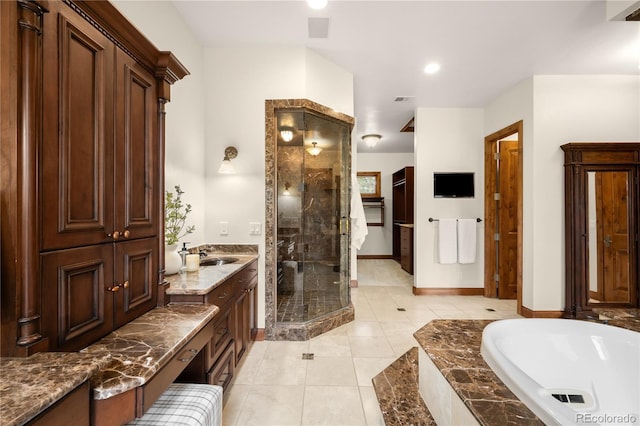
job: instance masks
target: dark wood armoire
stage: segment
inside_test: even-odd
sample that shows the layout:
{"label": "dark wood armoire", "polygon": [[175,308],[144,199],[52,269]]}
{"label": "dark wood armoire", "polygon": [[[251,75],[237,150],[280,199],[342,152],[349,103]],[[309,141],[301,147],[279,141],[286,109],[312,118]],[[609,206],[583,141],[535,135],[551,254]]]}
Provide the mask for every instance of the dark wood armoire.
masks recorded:
{"label": "dark wood armoire", "polygon": [[2,163],[1,226],[2,356],[25,356],[34,352],[51,350],[76,351],[163,302],[163,248],[164,150],[164,104],[170,100],[169,86],[189,73],[171,53],[158,50],[108,1],[18,1],[0,1],[1,37],[1,107]]}

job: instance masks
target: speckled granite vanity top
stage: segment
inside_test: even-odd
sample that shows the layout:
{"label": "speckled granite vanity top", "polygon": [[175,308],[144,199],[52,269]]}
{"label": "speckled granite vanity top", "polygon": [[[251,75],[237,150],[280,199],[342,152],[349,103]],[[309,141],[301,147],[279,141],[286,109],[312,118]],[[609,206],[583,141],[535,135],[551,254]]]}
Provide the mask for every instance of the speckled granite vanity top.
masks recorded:
{"label": "speckled granite vanity top", "polygon": [[433,320],[414,333],[414,337],[481,425],[544,425],[541,421],[508,389],[485,362],[480,352],[480,347],[483,329],[492,320]]}
{"label": "speckled granite vanity top", "polygon": [[142,385],[147,381],[176,354],[178,350],[207,324],[220,309],[214,305],[187,305],[177,304],[153,309],[125,325],[80,352],[100,357],[108,356],[111,361],[91,377],[94,400],[106,399]]}
{"label": "speckled granite vanity top", "polygon": [[0,358],[0,399],[2,407],[0,411],[0,424],[4,426],[22,424],[31,419],[52,405],[91,377],[102,366],[109,362],[108,356],[96,356],[92,354],[48,352],[34,354],[27,358]]}
{"label": "speckled granite vanity top", "polygon": [[169,289],[165,292],[169,295],[182,295],[186,294],[197,295],[204,295],[210,292],[216,287],[230,277],[245,267],[245,265],[258,258],[258,254],[216,253],[209,252],[206,258],[217,257],[232,256],[238,259],[238,262],[215,266],[200,266],[200,270],[193,272],[188,272],[167,276],[166,279],[170,284]]}

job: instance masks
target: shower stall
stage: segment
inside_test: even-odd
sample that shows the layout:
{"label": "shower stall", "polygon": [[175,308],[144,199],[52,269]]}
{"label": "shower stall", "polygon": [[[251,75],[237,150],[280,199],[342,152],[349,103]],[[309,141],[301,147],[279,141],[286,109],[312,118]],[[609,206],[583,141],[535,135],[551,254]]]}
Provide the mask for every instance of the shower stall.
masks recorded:
{"label": "shower stall", "polygon": [[267,229],[272,231],[267,233],[266,280],[266,339],[304,340],[329,330],[353,319],[353,310],[349,296],[350,270],[349,230],[351,143],[352,119],[307,100],[267,101]]}

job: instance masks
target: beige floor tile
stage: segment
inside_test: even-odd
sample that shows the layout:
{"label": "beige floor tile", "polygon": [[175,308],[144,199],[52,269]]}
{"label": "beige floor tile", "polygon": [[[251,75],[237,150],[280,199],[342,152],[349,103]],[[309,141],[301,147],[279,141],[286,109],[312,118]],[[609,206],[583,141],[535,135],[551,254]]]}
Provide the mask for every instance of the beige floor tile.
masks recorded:
{"label": "beige floor tile", "polygon": [[309,343],[308,341],[271,341],[264,353],[264,359],[277,359],[288,358],[301,359],[303,353],[308,353]]}
{"label": "beige floor tile", "polygon": [[385,336],[349,336],[349,341],[353,358],[369,358],[373,357],[378,358],[383,358],[392,357],[394,353]]}
{"label": "beige floor tile", "polygon": [[280,359],[263,359],[257,372],[254,379],[254,384],[271,385],[304,385],[305,381],[308,362],[307,360],[288,358],[282,358]]}
{"label": "beige floor tile", "polygon": [[301,425],[304,390],[304,386],[281,386],[263,385],[261,386],[252,386],[246,398],[241,412],[235,425],[244,426],[276,426]]}
{"label": "beige floor tile", "polygon": [[309,352],[314,354],[317,357],[351,357],[351,353],[348,338],[346,335],[330,335],[324,334],[312,339],[309,344]]}
{"label": "beige floor tile", "polygon": [[334,425],[349,426],[366,425],[364,414],[359,391],[357,386],[307,386],[305,389],[303,413],[302,418],[302,425]]}
{"label": "beige floor tile", "polygon": [[356,386],[357,384],[352,357],[329,357],[327,358],[315,356],[313,360],[308,361],[306,380],[305,382],[306,386]]}
{"label": "beige floor tile", "polygon": [[256,341],[251,344],[251,345],[247,353],[248,358],[249,357],[263,357],[270,343],[269,341]]}
{"label": "beige floor tile", "polygon": [[254,383],[258,373],[261,364],[263,360],[262,357],[256,356],[248,356],[243,359],[241,363],[234,373],[234,383],[241,385],[249,385]]}
{"label": "beige floor tile", "polygon": [[405,353],[410,349],[419,345],[412,335],[413,334],[408,335],[404,334],[400,334],[396,336],[388,336],[386,337],[392,349],[395,356],[399,357]]}
{"label": "beige floor tile", "polygon": [[383,426],[385,425],[381,410],[373,387],[369,387],[361,386],[359,389],[367,426]]}
{"label": "beige floor tile", "polygon": [[223,417],[222,422],[223,426],[230,426],[235,425],[240,414],[247,396],[251,387],[246,385],[233,384],[224,392],[224,400]]}
{"label": "beige floor tile", "polygon": [[378,374],[390,364],[398,358],[394,356],[387,358],[354,358],[353,360],[356,373],[356,377],[358,382],[358,386],[363,386],[372,387],[372,378]]}
{"label": "beige floor tile", "polygon": [[355,320],[346,325],[348,336],[383,336],[384,333],[378,321]]}

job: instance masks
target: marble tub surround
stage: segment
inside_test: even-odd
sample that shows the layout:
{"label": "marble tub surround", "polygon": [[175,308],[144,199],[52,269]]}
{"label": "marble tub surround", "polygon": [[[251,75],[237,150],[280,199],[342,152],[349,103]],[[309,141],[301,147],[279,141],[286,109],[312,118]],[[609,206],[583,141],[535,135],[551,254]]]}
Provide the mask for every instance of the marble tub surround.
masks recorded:
{"label": "marble tub surround", "polygon": [[220,265],[210,265],[200,266],[199,271],[188,272],[167,276],[166,280],[170,285],[166,292],[167,295],[206,295],[227,279],[244,268],[249,263],[257,259],[259,254],[255,253],[240,254],[237,252],[217,252],[207,252],[207,256],[202,259],[234,255],[238,260],[237,262]]}
{"label": "marble tub surround", "polygon": [[418,385],[418,348],[414,347],[400,357],[372,379],[373,386],[383,415],[385,426],[391,426],[418,425],[435,426],[436,423],[420,395]]}
{"label": "marble tub surround", "polygon": [[110,358],[110,362],[100,368],[91,378],[94,399],[99,400],[106,399],[143,385],[161,368],[220,311],[216,305],[197,305],[175,304],[153,309],[116,330],[90,346],[82,350],[81,353],[100,358],[106,356]]}
{"label": "marble tub surround", "polygon": [[0,358],[0,399],[2,406],[0,413],[0,424],[4,426],[18,425],[23,424],[51,406],[87,380],[101,368],[110,362],[109,355],[97,356],[93,354],[88,354],[69,352],[39,352],[27,358]]}
{"label": "marble tub surround", "polygon": [[479,424],[484,425],[544,425],[541,421],[508,389],[485,362],[480,352],[480,347],[483,328],[493,320],[433,320],[413,334],[415,338],[428,358],[432,362]]}

